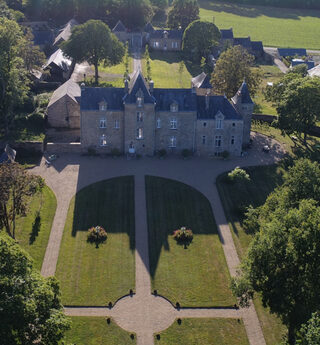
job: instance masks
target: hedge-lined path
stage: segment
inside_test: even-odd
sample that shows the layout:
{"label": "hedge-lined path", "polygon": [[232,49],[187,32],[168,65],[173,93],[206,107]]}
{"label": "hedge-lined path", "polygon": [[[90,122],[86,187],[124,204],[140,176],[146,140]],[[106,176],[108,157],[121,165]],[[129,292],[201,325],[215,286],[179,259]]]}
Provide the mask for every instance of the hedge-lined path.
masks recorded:
{"label": "hedge-lined path", "polygon": [[[237,166],[247,166],[272,164],[283,157],[284,151],[278,142],[259,134],[252,133],[255,142],[247,157],[235,158],[226,161],[196,157],[186,160],[176,157],[169,157],[163,160],[155,158],[146,158],[128,161],[122,157],[117,159],[82,156],[74,154],[64,154],[47,169],[43,159],[40,166],[33,169],[34,173],[42,176],[48,185],[56,194],[58,205],[42,269],[44,276],[54,275],[65,221],[70,201],[74,194],[84,187],[98,181],[121,176],[134,175],[136,182],[136,260],[136,280],[136,295],[122,299],[110,310],[106,308],[66,308],[67,314],[82,316],[109,316],[114,318],[118,324],[130,331],[138,331],[138,344],[153,345],[153,333],[168,327],[176,317],[243,317],[250,345],[266,345],[254,306],[249,309],[238,310],[228,309],[182,309],[178,311],[168,302],[160,297],[151,296],[148,255],[144,175],[152,175],[172,179],[188,184],[197,189],[207,197],[211,204],[230,273],[233,276],[239,263],[239,259],[234,245],[230,229],[226,220],[215,182],[217,176]],[[267,144],[272,148],[269,154],[263,153],[261,148]]]}

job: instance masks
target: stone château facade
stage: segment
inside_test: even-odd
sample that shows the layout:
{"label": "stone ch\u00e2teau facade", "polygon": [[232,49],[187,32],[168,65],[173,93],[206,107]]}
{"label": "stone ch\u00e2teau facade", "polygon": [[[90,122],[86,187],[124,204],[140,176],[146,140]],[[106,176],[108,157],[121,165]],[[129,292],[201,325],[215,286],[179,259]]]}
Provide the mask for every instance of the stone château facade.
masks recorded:
{"label": "stone ch\u00e2teau facade", "polygon": [[184,148],[200,155],[214,155],[219,156],[223,151],[227,151],[234,156],[240,156],[243,146],[249,143],[253,105],[246,83],[244,82],[236,95],[232,99],[230,103],[225,96],[212,95],[209,91],[205,95],[194,87],[187,89],[164,89],[154,88],[152,80],[148,85],[140,71],[137,71],[130,82],[126,80],[124,88],[95,88],[82,86],[80,106],[81,118],[80,122],[81,136],[81,144],[84,151],[92,148],[101,153],[110,153],[115,149],[122,153],[135,153],[143,155],[154,155],[157,151],[164,149],[169,153],[180,153]]}

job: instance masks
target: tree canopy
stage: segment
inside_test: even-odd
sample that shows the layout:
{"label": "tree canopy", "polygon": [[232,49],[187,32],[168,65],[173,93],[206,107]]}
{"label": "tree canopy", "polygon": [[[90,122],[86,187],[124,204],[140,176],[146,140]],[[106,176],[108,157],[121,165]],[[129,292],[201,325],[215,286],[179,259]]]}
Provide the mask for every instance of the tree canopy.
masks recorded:
{"label": "tree canopy", "polygon": [[302,326],[298,335],[296,344],[299,345],[315,345],[320,344],[320,316],[319,312],[315,312],[317,313],[313,313],[311,318],[309,319],[307,323]]}
{"label": "tree canopy", "polygon": [[240,299],[240,304],[247,304],[252,297],[254,292],[260,292],[264,306],[268,306],[272,313],[276,313],[288,327],[289,333],[288,339],[290,345],[295,344],[295,339],[302,324],[307,322],[313,312],[320,309],[320,296],[318,292],[320,287],[320,281],[314,278],[320,275],[320,209],[319,205],[320,197],[319,183],[320,179],[320,165],[316,162],[312,162],[306,159],[300,159],[284,174],[284,183],[273,192],[267,199],[265,204],[249,214],[252,226],[257,226],[256,234],[249,248],[248,253],[241,267],[241,275],[232,281],[232,290]]}
{"label": "tree canopy", "polygon": [[219,30],[215,24],[198,20],[191,23],[186,29],[183,36],[182,48],[184,56],[188,59],[193,61],[199,63],[203,57],[207,58],[211,48],[218,45],[221,35]]}
{"label": "tree canopy", "polygon": [[30,345],[36,344],[43,345],[58,345],[63,338],[65,331],[70,328],[70,322],[64,314],[60,298],[59,284],[54,277],[44,278],[33,268],[31,259],[29,257],[14,240],[10,239],[4,232],[0,236],[0,287],[1,291],[0,298],[0,335],[2,344],[11,345],[21,344]]}
{"label": "tree canopy", "polygon": [[105,65],[112,65],[120,63],[123,58],[125,50],[124,46],[111,31],[108,26],[99,20],[90,20],[83,24],[76,26],[73,30],[71,36],[68,41],[62,43],[61,48],[66,55],[78,62],[82,62],[86,61],[95,67],[95,81],[98,85],[98,77],[99,79],[98,70],[99,64],[103,63]]}
{"label": "tree canopy", "polygon": [[225,94],[229,98],[234,96],[245,79],[248,86],[250,93],[254,95],[261,80],[260,72],[251,70],[254,62],[254,56],[248,53],[248,51],[240,46],[235,46],[228,49],[222,53],[217,61],[212,75],[211,82],[214,91],[219,94]]}
{"label": "tree canopy", "polygon": [[184,29],[188,27],[188,25],[194,21],[199,19],[199,6],[197,0],[174,0],[171,8],[168,14],[168,21],[167,23],[169,28],[176,29],[180,28]]}

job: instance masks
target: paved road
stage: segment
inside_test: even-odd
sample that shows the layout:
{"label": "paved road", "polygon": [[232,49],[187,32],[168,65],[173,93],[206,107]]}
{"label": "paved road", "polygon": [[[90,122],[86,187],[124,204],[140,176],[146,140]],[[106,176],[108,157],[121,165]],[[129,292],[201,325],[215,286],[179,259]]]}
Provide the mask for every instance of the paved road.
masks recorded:
{"label": "paved road", "polygon": [[[266,345],[254,307],[238,311],[227,309],[218,310],[212,309],[202,310],[177,310],[165,300],[151,295],[150,278],[148,273],[149,269],[144,180],[144,175],[152,175],[174,179],[189,184],[201,192],[207,197],[211,204],[218,228],[223,248],[230,273],[233,276],[239,263],[239,259],[234,245],[230,229],[227,223],[215,183],[216,177],[223,172],[230,170],[237,166],[246,166],[271,164],[283,157],[283,149],[278,143],[271,139],[258,134],[252,134],[255,138],[253,147],[249,152],[249,156],[231,159],[226,161],[196,157],[186,161],[173,156],[163,160],[155,158],[146,158],[128,161],[124,158],[114,159],[109,158],[89,157],[72,154],[62,155],[50,168],[46,168],[43,160],[40,166],[33,169],[34,173],[42,176],[56,195],[58,204],[42,268],[42,274],[46,276],[54,275],[56,267],[67,210],[71,199],[77,191],[92,183],[114,177],[130,175],[135,175],[136,229],[136,295],[122,299],[110,310],[103,308],[76,308],[66,309],[66,313],[70,315],[97,315],[113,317],[118,324],[125,329],[137,332],[139,345],[153,345],[153,334],[168,327],[176,317],[238,317],[243,318],[249,340],[251,345]],[[267,144],[272,148],[269,154],[262,153],[262,147]]]}

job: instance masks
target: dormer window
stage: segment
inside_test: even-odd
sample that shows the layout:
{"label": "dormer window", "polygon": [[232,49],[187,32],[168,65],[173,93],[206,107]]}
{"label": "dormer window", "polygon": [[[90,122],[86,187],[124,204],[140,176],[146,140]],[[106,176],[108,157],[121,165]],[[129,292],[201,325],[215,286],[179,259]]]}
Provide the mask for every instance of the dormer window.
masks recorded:
{"label": "dormer window", "polygon": [[102,111],[106,111],[107,109],[107,103],[104,101],[103,101],[99,103],[99,110]]}
{"label": "dormer window", "polygon": [[106,128],[107,127],[107,123],[106,118],[102,118],[100,119],[100,123],[99,127],[102,128]]}
{"label": "dormer window", "polygon": [[170,108],[171,112],[178,112],[178,104],[174,102],[174,103],[171,104]]}
{"label": "dormer window", "polygon": [[156,125],[156,126],[159,130],[161,127],[161,119],[159,118],[157,118]]}
{"label": "dormer window", "polygon": [[142,107],[143,105],[143,101],[144,101],[143,97],[143,93],[141,89],[140,88],[136,95],[136,101],[137,107]]}

